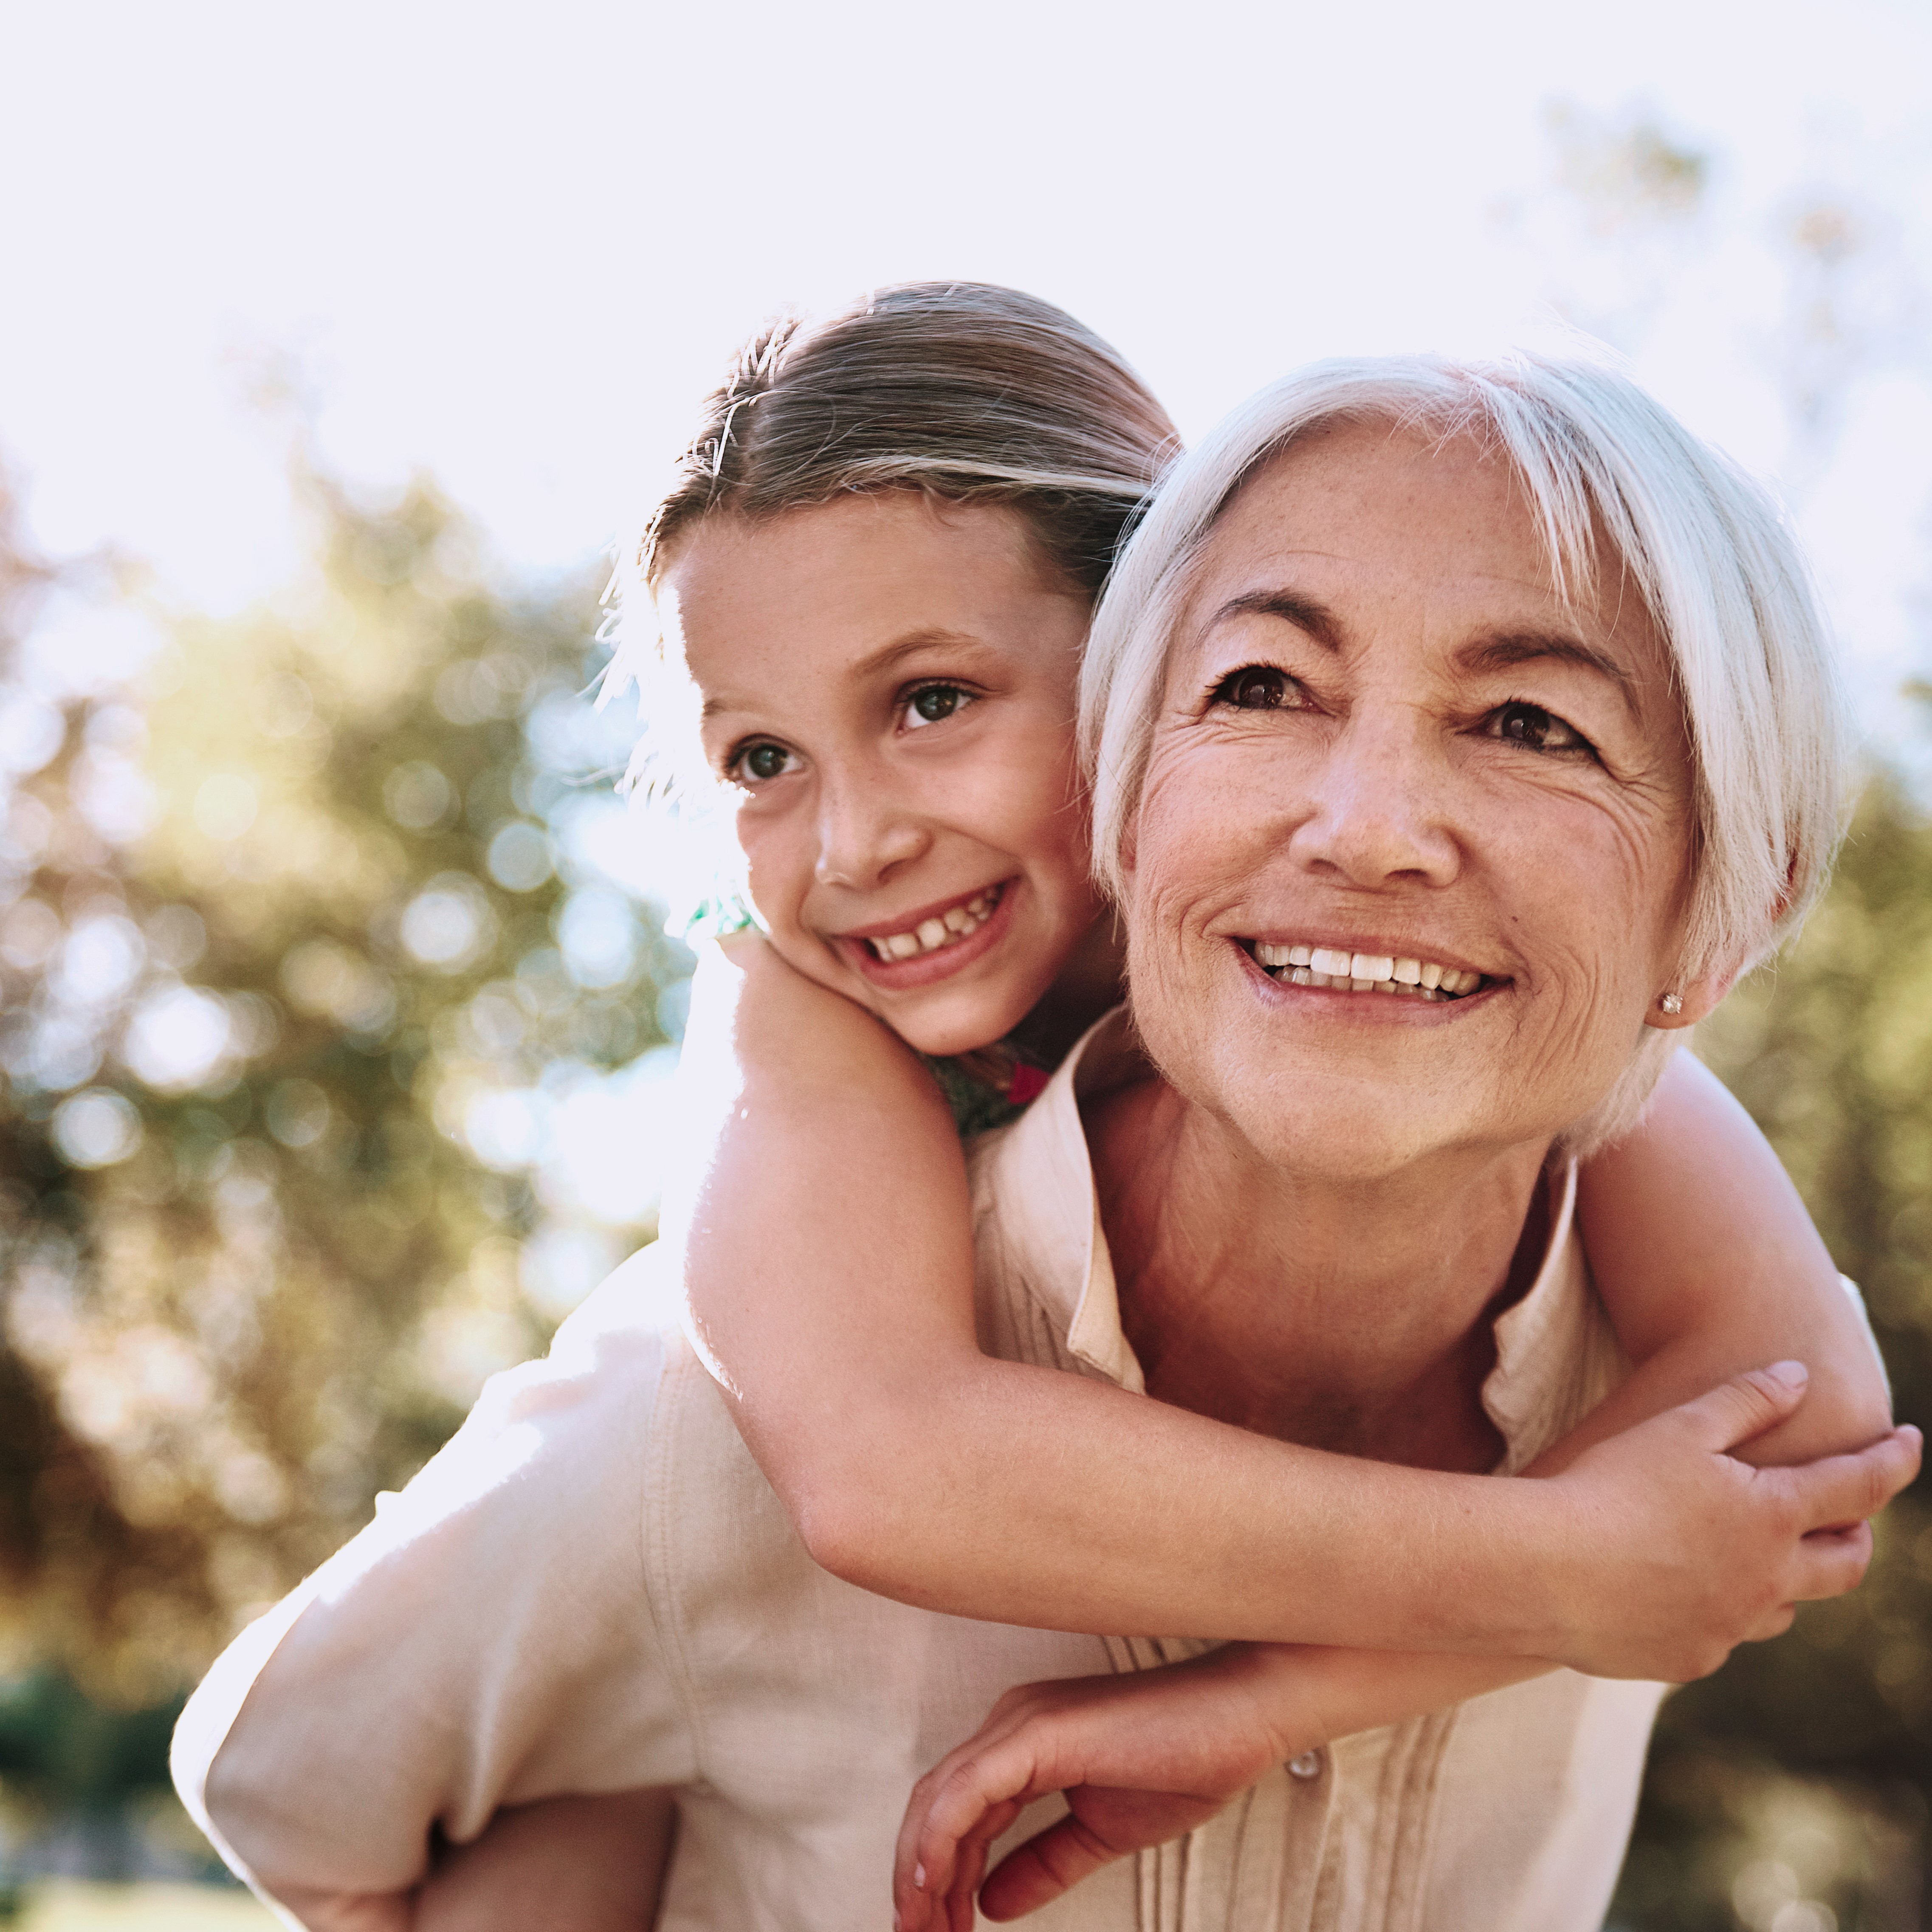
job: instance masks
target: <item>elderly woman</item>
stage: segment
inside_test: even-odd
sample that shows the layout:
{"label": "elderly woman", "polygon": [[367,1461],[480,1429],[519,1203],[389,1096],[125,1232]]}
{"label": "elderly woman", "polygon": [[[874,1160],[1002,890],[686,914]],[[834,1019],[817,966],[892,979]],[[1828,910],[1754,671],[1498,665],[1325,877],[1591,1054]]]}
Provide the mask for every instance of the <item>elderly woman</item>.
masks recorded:
{"label": "elderly woman", "polygon": [[[1086,671],[1098,851],[1126,922],[1132,1013],[1096,1028],[1018,1124],[978,1144],[974,1164],[981,1330],[989,1350],[1114,1381],[1219,1419],[1316,1447],[1454,1472],[1521,1470],[1600,1401],[1624,1372],[1571,1228],[1574,1153],[1634,1118],[1672,1042],[1800,916],[1829,856],[1840,781],[1837,699],[1799,563],[1766,502],[1618,376],[1567,365],[1460,371],[1412,361],[1324,368],[1268,391],[1182,466],[1128,554],[1105,605]],[[1244,1653],[966,1622],[868,1594],[814,1568],[688,1346],[638,1322],[633,1296],[644,1257],[573,1318],[550,1362],[506,1378],[406,1498],[233,1651],[184,1724],[182,1784],[236,1864],[314,1926],[406,1927],[429,1820],[474,1838],[495,1811],[578,1792],[610,1794],[637,1914],[667,1928],[868,1923],[907,1784],[1016,1684],[1154,1670],[1138,1685],[1018,1700],[920,1791],[903,1869],[902,1908],[944,1891],[956,1925],[986,1836],[1052,1829],[1003,1906],[1028,1904],[1130,1850],[1044,1909],[1061,1928],[1594,1928],[1619,1863],[1658,1689],[1510,1663],[1354,1659],[1339,1676],[1245,1676]],[[1910,1477],[1916,1444],[1904,1433],[1789,1478],[1793,1526],[1860,1519]],[[958,1868],[920,1871],[916,1847],[932,1842],[975,1847]],[[1712,1420],[1712,1448],[1749,1432],[1735,1414]]]}

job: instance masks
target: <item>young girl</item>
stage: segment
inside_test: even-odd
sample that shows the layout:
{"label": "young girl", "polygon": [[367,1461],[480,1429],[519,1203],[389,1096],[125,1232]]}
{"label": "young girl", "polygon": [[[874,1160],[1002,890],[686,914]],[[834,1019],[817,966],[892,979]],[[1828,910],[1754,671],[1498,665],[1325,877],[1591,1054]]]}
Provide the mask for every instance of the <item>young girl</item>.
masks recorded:
{"label": "young girl", "polygon": [[[1736,1642],[1782,1628],[1793,1599],[1849,1588],[1867,1548],[1862,1528],[1821,1550],[1790,1485],[1752,1479],[1721,1450],[1749,1435],[1752,1463],[1796,1463],[1884,1436],[1888,1400],[1867,1333],[1781,1171],[1743,1114],[1691,1060],[1674,1059],[1640,1130],[1583,1164],[1580,1207],[1594,1274],[1632,1370],[1618,1392],[1517,1484],[1384,1466],[1268,1438],[1082,1377],[988,1358],[976,1346],[964,1135],[1011,1117],[1080,1034],[1120,997],[1119,942],[1090,878],[1071,710],[1087,620],[1120,536],[1174,442],[1165,414],[1114,352],[1056,309],[1012,292],[968,284],[888,290],[821,326],[762,333],[718,394],[640,550],[619,671],[646,669],[647,598],[662,620],[668,665],[689,676],[708,766],[731,794],[757,929],[726,939],[704,970],[686,1049],[692,1097],[710,1108],[700,1182],[665,1234],[683,1246],[691,1328],[752,1450],[820,1564],[877,1592],[957,1614],[1033,1625],[1350,1647],[1342,1654],[1230,1649],[1191,1675],[1151,1672],[1106,1713],[1110,1741],[1134,1736],[1133,1699],[1228,1746],[1184,1796],[1211,1809],[1251,1749],[1242,1704],[1299,1696],[1316,1744],[1562,1663],[1602,1675],[1685,1678],[1712,1668]],[[662,1844],[618,1804],[562,1798],[451,1857],[421,1893],[418,1927],[512,1922],[519,1882],[557,1903],[584,1872],[637,1868],[626,1920],[587,1898],[573,1924],[632,1923]],[[913,1918],[943,1889],[956,1924],[1000,1808],[1043,1775],[1038,1760],[980,1776],[931,1842],[979,1846],[923,1883],[920,1815],[902,1861],[900,1906]],[[1432,962],[1388,962],[1360,995],[1457,998],[1461,976]],[[1764,1378],[1636,1426],[1774,1356],[1802,1360],[1810,1388]],[[844,1229],[842,1252],[792,1239],[803,1225]],[[1192,1815],[1156,1808],[1146,1828],[1168,1836]],[[1715,994],[1654,1023],[1689,1025]]]}

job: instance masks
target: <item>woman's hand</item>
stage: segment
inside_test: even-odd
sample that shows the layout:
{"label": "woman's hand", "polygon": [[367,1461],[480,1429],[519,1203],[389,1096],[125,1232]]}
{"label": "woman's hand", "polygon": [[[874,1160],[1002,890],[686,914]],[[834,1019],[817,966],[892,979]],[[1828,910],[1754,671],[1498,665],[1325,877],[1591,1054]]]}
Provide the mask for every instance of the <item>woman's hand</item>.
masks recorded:
{"label": "woman's hand", "polygon": [[904,1932],[969,1932],[989,1846],[1034,1798],[1063,1791],[1070,1814],[1007,1856],[980,1892],[980,1910],[994,1920],[1010,1919],[1038,1908],[1114,1859],[1180,1835],[1214,1816],[1227,1801],[1300,1748],[1277,1724],[1290,1652],[1280,1647],[1233,1645],[1188,1662],[1135,1675],[1059,1680],[1019,1687],[1000,1698],[979,1732],[944,1759],[915,1786],[899,1835],[893,1885],[897,1922]]}

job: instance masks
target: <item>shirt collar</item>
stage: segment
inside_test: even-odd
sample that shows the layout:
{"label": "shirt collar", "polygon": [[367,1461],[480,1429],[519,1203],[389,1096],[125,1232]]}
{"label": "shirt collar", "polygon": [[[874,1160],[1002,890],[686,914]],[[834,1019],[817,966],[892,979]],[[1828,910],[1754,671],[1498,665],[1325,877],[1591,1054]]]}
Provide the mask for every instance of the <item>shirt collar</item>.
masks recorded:
{"label": "shirt collar", "polygon": [[[1117,1285],[1102,1227],[1081,1104],[1148,1071],[1125,1007],[1105,1016],[1080,1039],[1020,1121],[978,1142],[974,1162],[978,1190],[998,1222],[1003,1244],[1027,1290],[1062,1334],[1072,1354],[1101,1375],[1136,1393],[1144,1392],[1143,1371],[1122,1328]],[[1530,1290],[1496,1322],[1496,1363],[1482,1390],[1485,1408],[1508,1448],[1504,1468],[1520,1468],[1550,1441],[1568,1381],[1564,1372],[1588,1323],[1588,1281],[1574,1226],[1576,1165],[1565,1161],[1550,1170],[1550,1232],[1543,1262]]]}

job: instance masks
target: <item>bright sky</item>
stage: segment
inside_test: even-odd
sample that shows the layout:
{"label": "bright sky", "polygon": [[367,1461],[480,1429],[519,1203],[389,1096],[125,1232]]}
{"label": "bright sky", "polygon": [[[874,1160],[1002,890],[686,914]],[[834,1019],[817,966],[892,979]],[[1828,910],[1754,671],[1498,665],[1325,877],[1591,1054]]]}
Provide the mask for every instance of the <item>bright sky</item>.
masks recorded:
{"label": "bright sky", "polygon": [[[824,307],[878,281],[950,275],[1016,283],[1067,305],[1137,362],[1191,434],[1263,380],[1315,354],[1416,346],[1485,349],[1534,334],[1568,271],[1535,212],[1552,168],[1544,115],[1553,100],[1607,116],[1646,104],[1674,134],[1718,154],[1711,213],[1638,354],[1640,371],[1694,424],[1762,468],[1786,458],[1763,356],[1783,296],[1766,239],[1784,197],[1820,177],[1855,191],[1906,260],[1932,227],[1932,14],[1886,0],[1628,1],[1588,10],[1526,3],[1138,6],[995,0],[950,8],[836,0],[817,8],[379,0],[316,6],[0,2],[0,179],[8,184],[0,326],[0,445],[30,482],[34,526],[57,549],[111,538],[147,558],[184,599],[218,609],[242,602],[286,569],[290,540],[272,441],[240,404],[241,366],[266,350],[296,352],[317,388],[323,448],[354,477],[380,485],[430,469],[520,564],[575,562],[622,526],[736,339],[785,302]],[[1924,517],[1932,490],[1932,398],[1922,368],[1868,380],[1828,474],[1804,490],[1802,518],[1863,673],[1867,714],[1880,723],[1900,675],[1932,659],[1914,594],[1932,589]]]}

